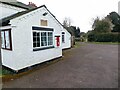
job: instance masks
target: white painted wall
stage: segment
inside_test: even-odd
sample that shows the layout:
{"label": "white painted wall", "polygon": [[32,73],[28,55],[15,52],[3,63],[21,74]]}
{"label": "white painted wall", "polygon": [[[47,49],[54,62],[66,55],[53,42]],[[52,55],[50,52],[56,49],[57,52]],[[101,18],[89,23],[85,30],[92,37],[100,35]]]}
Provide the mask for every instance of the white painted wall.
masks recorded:
{"label": "white painted wall", "polygon": [[11,20],[11,24],[17,27],[12,28],[12,45],[13,50],[11,51],[6,50],[2,50],[2,63],[3,65],[8,67],[14,70],[19,70],[23,68],[31,66],[35,64],[36,64],[49,60],[62,56],[62,51],[61,38],[60,41],[60,47],[56,47],[55,38],[54,39],[54,44],[55,48],[51,49],[49,49],[38,51],[33,51],[33,43],[32,30],[32,26],[40,26],[40,18],[48,20],[48,27],[54,28],[54,36],[59,35],[61,36],[61,32],[63,28],[48,12],[48,14],[47,16],[43,16],[41,15],[45,12],[47,12],[45,8],[44,7],[37,10],[31,12],[25,15],[19,17],[15,19]]}
{"label": "white painted wall", "polygon": [[66,42],[62,43],[62,49],[72,48],[71,47],[71,34],[65,29],[64,28],[62,32],[66,33],[65,34],[65,41]]}
{"label": "white painted wall", "polygon": [[0,4],[0,19],[7,17],[16,13],[19,12],[26,10],[27,9],[24,9],[13,6],[1,3]]}
{"label": "white painted wall", "polygon": [[120,16],[120,0],[118,3],[118,13]]}

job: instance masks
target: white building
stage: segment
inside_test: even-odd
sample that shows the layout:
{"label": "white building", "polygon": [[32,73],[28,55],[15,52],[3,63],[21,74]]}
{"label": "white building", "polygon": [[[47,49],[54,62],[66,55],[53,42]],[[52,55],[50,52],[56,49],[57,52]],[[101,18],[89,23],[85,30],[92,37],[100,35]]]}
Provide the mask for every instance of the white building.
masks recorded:
{"label": "white building", "polygon": [[118,13],[120,16],[120,0],[118,3]]}
{"label": "white building", "polygon": [[0,17],[1,18],[3,18],[0,21],[0,25],[2,44],[1,54],[2,58],[2,65],[7,67],[13,70],[17,71],[25,68],[34,65],[50,60],[61,57],[62,55],[62,49],[71,48],[71,36],[70,34],[55,17],[47,8],[45,5],[36,8],[32,8],[32,10],[29,6],[25,5],[18,5],[12,4],[5,2],[0,2],[0,6],[2,9],[2,14]]}

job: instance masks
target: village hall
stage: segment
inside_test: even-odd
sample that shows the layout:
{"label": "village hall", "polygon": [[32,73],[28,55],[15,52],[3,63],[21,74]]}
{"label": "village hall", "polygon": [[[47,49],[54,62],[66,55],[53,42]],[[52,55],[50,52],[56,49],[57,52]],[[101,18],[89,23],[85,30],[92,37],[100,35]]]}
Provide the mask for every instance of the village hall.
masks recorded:
{"label": "village hall", "polygon": [[48,9],[45,5],[39,6],[40,7],[35,6],[35,4],[30,2],[29,5],[27,5],[21,2],[15,1],[17,2],[8,2],[0,1],[0,12],[2,12],[2,14],[0,14],[0,24],[1,38],[0,36],[1,42],[1,51],[2,65],[15,71],[18,71],[25,68],[30,67],[34,65],[54,59],[62,57],[62,50],[65,49],[71,48],[71,35],[56,18]]}

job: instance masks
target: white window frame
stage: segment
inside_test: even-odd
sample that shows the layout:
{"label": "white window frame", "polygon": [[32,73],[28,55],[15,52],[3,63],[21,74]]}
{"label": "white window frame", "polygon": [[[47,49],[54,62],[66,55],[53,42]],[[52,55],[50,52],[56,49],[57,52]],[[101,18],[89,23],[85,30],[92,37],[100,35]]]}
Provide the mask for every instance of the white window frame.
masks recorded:
{"label": "white window frame", "polygon": [[[49,47],[54,46],[53,39],[53,31],[47,31],[41,30],[43,31],[37,30],[33,30],[33,32],[31,33],[38,32],[40,33],[40,47],[34,47],[34,46],[33,44],[33,49],[36,49]],[[41,40],[42,42],[41,38],[41,34],[42,32],[46,32],[47,36],[46,39],[47,37],[47,45],[46,46],[42,46],[41,43],[42,43]],[[52,45],[48,45],[48,32],[52,32]],[[34,40],[33,43],[34,45]]]}

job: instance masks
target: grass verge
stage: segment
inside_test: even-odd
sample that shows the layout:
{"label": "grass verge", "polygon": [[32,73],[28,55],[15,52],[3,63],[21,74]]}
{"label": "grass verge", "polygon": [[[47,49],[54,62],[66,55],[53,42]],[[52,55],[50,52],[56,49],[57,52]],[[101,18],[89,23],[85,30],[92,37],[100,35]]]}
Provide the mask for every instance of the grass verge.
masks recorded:
{"label": "grass verge", "polygon": [[115,45],[120,45],[120,42],[89,42],[87,43],[98,44],[102,44]]}
{"label": "grass verge", "polygon": [[74,47],[75,48],[77,48],[81,46],[80,42],[78,41],[76,41]]}
{"label": "grass verge", "polygon": [[0,77],[3,77],[7,75],[12,75],[14,73],[4,68],[3,68],[1,69],[0,70]]}

